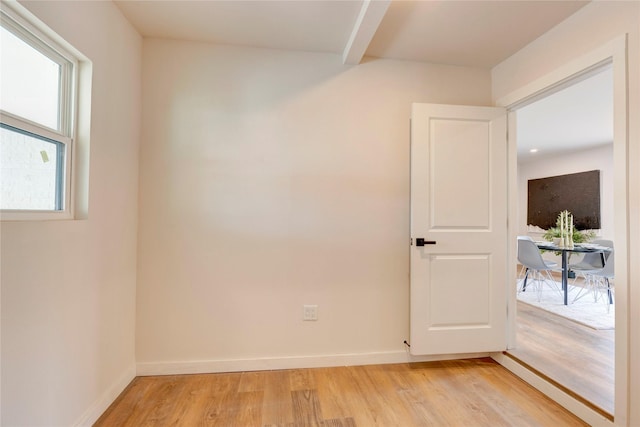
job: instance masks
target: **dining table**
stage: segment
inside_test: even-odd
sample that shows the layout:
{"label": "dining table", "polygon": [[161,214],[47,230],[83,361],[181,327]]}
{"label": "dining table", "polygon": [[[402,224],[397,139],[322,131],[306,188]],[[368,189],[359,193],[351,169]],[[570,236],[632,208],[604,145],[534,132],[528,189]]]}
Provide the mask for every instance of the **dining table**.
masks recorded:
{"label": "dining table", "polygon": [[611,248],[595,244],[584,243],[582,244],[577,243],[570,247],[564,246],[560,246],[554,242],[546,241],[535,241],[536,245],[540,250],[556,252],[561,254],[562,278],[561,285],[562,283],[563,299],[564,305],[568,305],[568,280],[569,276],[568,259],[568,253],[600,253],[602,257],[602,264],[604,267],[605,259],[605,253],[611,251]]}

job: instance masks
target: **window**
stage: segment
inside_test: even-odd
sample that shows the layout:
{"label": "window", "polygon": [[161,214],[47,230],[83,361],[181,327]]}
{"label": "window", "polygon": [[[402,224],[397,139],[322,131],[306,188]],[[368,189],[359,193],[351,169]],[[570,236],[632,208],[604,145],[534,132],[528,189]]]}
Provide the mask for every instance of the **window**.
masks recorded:
{"label": "window", "polygon": [[4,219],[12,213],[40,213],[48,215],[42,218],[71,218],[71,162],[73,151],[75,96],[77,61],[73,56],[9,10],[1,12],[0,41],[0,160],[0,207]]}

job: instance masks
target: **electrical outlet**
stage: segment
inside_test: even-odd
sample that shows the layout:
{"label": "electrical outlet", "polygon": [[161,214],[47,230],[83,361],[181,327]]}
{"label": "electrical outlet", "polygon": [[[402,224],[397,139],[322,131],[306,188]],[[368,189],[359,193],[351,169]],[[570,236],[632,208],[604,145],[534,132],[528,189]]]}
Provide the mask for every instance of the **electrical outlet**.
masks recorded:
{"label": "electrical outlet", "polygon": [[306,321],[314,321],[318,320],[318,305],[303,305],[303,320]]}

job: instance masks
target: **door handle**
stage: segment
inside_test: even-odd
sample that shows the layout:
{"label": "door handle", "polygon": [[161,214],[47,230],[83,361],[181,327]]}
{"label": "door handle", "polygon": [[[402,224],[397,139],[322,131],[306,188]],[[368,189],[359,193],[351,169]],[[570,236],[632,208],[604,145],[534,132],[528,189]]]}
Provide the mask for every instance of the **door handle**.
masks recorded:
{"label": "door handle", "polygon": [[426,240],[423,238],[416,238],[416,246],[435,245],[436,243],[436,241]]}

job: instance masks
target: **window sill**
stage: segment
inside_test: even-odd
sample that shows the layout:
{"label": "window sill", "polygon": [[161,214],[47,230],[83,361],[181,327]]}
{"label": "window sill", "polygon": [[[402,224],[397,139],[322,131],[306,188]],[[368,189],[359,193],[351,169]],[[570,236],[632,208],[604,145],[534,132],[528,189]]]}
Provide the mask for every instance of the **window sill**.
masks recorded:
{"label": "window sill", "polygon": [[61,220],[69,220],[74,219],[72,214],[67,211],[39,211],[17,210],[0,210],[0,221],[4,222],[13,221],[38,221]]}

